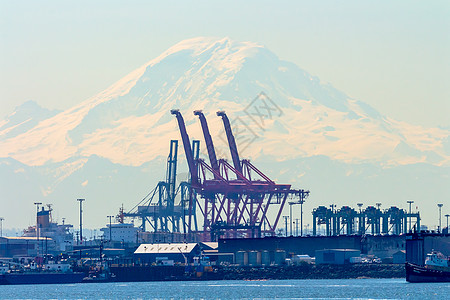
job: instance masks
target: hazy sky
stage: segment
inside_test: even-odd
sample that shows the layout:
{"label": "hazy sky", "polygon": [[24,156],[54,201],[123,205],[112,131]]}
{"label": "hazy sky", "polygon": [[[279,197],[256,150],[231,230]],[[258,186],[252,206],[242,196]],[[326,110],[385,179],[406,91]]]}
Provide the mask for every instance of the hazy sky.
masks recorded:
{"label": "hazy sky", "polygon": [[367,102],[383,114],[396,119],[426,126],[450,126],[450,1],[260,1],[18,1],[0,0],[0,119],[12,112],[15,107],[32,98],[46,108],[66,109],[101,91],[125,75],[181,40],[198,36],[227,36],[240,41],[254,41],[265,45],[282,59],[294,62],[301,68],[331,84],[351,97]]}

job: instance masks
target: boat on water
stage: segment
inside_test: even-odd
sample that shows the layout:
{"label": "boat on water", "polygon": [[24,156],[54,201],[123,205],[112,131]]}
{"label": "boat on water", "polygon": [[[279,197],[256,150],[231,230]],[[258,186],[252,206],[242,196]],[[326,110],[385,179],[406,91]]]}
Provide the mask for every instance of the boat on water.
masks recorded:
{"label": "boat on water", "polygon": [[79,272],[73,272],[68,264],[50,263],[52,264],[47,264],[42,267],[36,267],[32,266],[27,268],[11,268],[6,265],[0,266],[0,285],[40,284],[53,284],[76,283],[81,283],[86,274]]}
{"label": "boat on water", "polygon": [[441,253],[433,250],[432,252],[427,255],[424,266],[419,265],[407,262],[405,266],[406,270],[406,280],[411,283],[424,282],[450,282],[450,259],[446,257]]}
{"label": "boat on water", "polygon": [[45,272],[31,272],[29,273],[12,273],[3,275],[3,284],[10,285],[33,284],[54,284],[77,283],[81,283],[86,274],[82,273],[67,273]]}

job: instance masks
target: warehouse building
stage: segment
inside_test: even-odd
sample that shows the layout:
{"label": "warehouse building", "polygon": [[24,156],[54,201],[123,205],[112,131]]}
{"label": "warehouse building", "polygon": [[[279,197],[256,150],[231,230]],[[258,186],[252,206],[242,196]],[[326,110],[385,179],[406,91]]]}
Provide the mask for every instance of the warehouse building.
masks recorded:
{"label": "warehouse building", "polygon": [[360,258],[361,251],[354,249],[326,249],[324,250],[316,250],[315,263],[318,264],[346,264],[351,263],[351,258],[356,257]]}
{"label": "warehouse building", "polygon": [[135,262],[136,261],[142,264],[167,264],[182,263],[186,262],[191,263],[194,261],[194,257],[202,256],[206,252],[217,249],[217,243],[166,243],[162,244],[159,243],[155,244],[141,244],[134,253]]}

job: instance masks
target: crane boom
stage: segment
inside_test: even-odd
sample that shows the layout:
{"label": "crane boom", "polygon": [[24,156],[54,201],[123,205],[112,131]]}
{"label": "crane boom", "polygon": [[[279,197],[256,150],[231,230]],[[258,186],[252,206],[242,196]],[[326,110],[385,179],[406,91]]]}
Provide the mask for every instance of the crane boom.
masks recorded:
{"label": "crane boom", "polygon": [[[210,134],[207,122],[205,117],[201,110],[198,110],[194,111],[194,115],[196,115],[199,117],[201,124],[208,153],[211,165],[212,168],[218,173],[220,172],[218,163],[211,135]],[[217,177],[216,175],[213,176]]]}
{"label": "crane boom", "polygon": [[242,173],[242,168],[240,162],[239,156],[236,143],[234,138],[229,120],[225,112],[226,111],[218,111],[216,116],[221,116],[222,118],[226,133],[230,150],[233,162],[234,167],[238,172]]}
{"label": "crane boom", "polygon": [[194,161],[193,153],[191,147],[189,137],[187,133],[186,128],[183,117],[182,116],[178,109],[172,109],[171,114],[175,115],[177,119],[180,132],[182,139],[186,157],[188,164],[189,169],[191,176],[191,182],[194,186],[198,184],[198,173],[196,165]]}

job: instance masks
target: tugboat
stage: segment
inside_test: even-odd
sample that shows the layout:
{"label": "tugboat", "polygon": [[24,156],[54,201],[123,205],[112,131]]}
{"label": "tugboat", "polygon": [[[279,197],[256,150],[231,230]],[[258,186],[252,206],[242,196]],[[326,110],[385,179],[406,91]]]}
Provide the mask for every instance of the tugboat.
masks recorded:
{"label": "tugboat", "polygon": [[415,264],[407,262],[405,266],[406,270],[406,280],[411,283],[424,282],[450,282],[450,260],[441,253],[433,250],[431,253],[427,254],[425,261],[425,266],[422,266]]}

